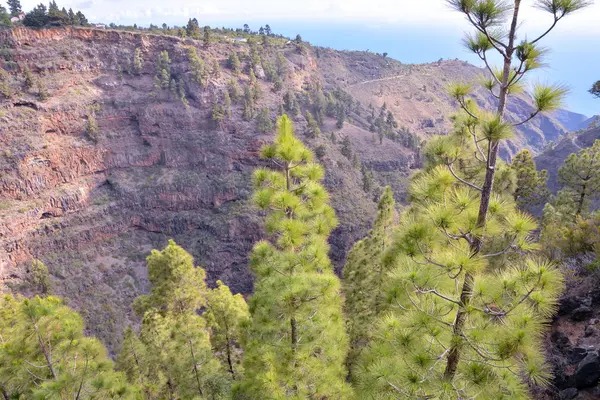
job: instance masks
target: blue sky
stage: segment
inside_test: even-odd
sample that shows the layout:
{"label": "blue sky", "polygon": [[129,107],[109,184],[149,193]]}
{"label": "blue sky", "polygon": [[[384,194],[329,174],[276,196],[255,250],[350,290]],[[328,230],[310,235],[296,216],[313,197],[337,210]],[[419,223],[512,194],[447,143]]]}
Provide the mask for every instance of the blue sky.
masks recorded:
{"label": "blue sky", "polygon": [[[166,2],[162,0],[57,0],[58,5],[82,10],[91,21],[98,22],[146,25],[150,23],[159,24],[184,25],[190,17],[196,17],[202,25],[240,27],[247,22],[254,30],[268,23],[275,32],[294,37],[298,33],[313,44],[340,49],[386,52],[391,56],[405,63],[418,63],[457,58],[480,64],[478,59],[467,52],[460,43],[468,24],[459,13],[451,11],[444,0],[310,0],[292,1],[270,0],[170,0]],[[563,20],[543,44],[550,50],[547,62],[549,67],[533,76],[533,81],[554,82],[569,85],[571,91],[567,101],[567,109],[589,115],[600,114],[600,100],[595,100],[587,91],[593,82],[600,79],[600,0],[596,0],[593,5]],[[523,22],[521,30],[523,36],[533,37],[543,31],[551,21],[551,16],[533,8],[535,0],[524,0],[521,13]],[[21,0],[24,10],[32,9],[41,0]]]}

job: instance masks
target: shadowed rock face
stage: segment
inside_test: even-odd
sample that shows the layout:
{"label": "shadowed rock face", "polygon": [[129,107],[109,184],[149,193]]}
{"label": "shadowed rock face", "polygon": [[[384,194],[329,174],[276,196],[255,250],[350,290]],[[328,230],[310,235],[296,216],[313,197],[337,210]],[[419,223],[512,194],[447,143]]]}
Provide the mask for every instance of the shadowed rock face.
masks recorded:
{"label": "shadowed rock face", "polygon": [[[261,164],[258,151],[273,135],[258,133],[256,122],[243,120],[241,103],[233,103],[231,116],[218,130],[210,119],[212,103],[220,100],[230,78],[238,81],[241,88],[248,81],[246,60],[243,74],[237,77],[225,68],[219,76],[211,76],[205,88],[192,81],[186,46],[195,46],[208,67],[215,59],[224,67],[226,58],[234,48],[244,60],[249,48],[244,44],[221,43],[204,50],[197,42],[170,37],[87,29],[26,30],[0,31],[0,47],[10,48],[10,61],[0,61],[2,67],[11,73],[13,95],[0,102],[0,289],[34,293],[28,282],[28,266],[35,257],[48,264],[55,292],[83,314],[91,330],[113,350],[117,348],[122,329],[137,320],[129,307],[134,298],[148,289],[144,258],[152,248],[162,248],[170,237],[194,255],[196,262],[207,270],[209,285],[219,278],[238,292],[250,293],[253,279],[247,265],[247,254],[263,234],[262,218],[250,202],[252,170]],[[256,107],[268,107],[274,117],[287,89],[301,94],[305,82],[322,81],[326,90],[340,85],[364,104],[379,107],[385,100],[400,124],[423,136],[447,130],[454,105],[443,92],[444,82],[454,78],[475,76],[481,70],[458,61],[412,67],[370,54],[321,51],[318,59],[312,50],[306,55],[297,54],[294,48],[281,45],[264,53],[272,58],[281,51],[287,59],[289,69],[282,92],[275,93],[268,82],[260,80],[263,94]],[[339,131],[332,120],[326,120],[319,139],[304,138],[305,118],[295,117],[296,130],[311,148],[324,147],[325,182],[341,223],[330,239],[332,259],[339,270],[351,245],[366,233],[374,216],[378,189],[364,193],[361,172],[340,151],[341,138],[348,136],[361,163],[372,170],[377,185],[391,184],[399,201],[404,198],[407,178],[420,163],[417,153],[385,138],[383,145],[374,144],[363,114],[357,115]],[[167,90],[152,96],[156,60],[163,49],[170,53],[172,74],[185,83],[188,107]],[[25,64],[48,89],[49,98],[41,102],[36,88],[24,89],[21,71]],[[118,72],[129,70],[135,49],[140,47],[144,61],[141,75]],[[99,125],[95,141],[86,134],[86,123],[92,113]],[[562,129],[556,121],[548,119],[550,137]],[[338,139],[335,144],[329,139],[332,131]],[[543,136],[536,124],[531,131]],[[395,93],[400,86],[409,92]]]}

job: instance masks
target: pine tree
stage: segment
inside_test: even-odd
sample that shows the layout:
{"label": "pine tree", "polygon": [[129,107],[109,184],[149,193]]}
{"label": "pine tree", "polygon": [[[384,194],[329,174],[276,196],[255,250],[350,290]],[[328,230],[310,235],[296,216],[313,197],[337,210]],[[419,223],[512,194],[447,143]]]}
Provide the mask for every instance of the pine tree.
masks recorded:
{"label": "pine tree", "polygon": [[0,26],[11,26],[12,24],[11,20],[11,16],[3,5],[0,5]]}
{"label": "pine tree", "polygon": [[87,19],[84,14],[80,11],[78,11],[75,16],[77,21],[77,25],[80,26],[88,26],[89,24],[88,20]]}
{"label": "pine tree", "polygon": [[0,349],[0,392],[7,398],[37,398],[42,399],[65,398],[137,398],[136,390],[126,384],[125,377],[115,371],[106,351],[100,342],[83,334],[83,321],[77,313],[63,305],[62,301],[55,297],[42,298],[38,297],[29,299],[4,295],[0,300],[0,335],[2,342]]}
{"label": "pine tree", "polygon": [[558,176],[560,183],[568,187],[574,198],[576,206],[575,216],[579,216],[586,211],[589,200],[600,195],[600,140],[596,140],[592,147],[583,149],[577,154],[572,154],[566,159],[564,164],[559,170]]}
{"label": "pine tree", "polygon": [[372,190],[373,186],[373,175],[371,171],[366,168],[364,164],[361,166],[362,184],[363,192],[368,193]]}
{"label": "pine tree", "polygon": [[98,140],[98,131],[99,129],[97,121],[94,115],[90,114],[87,119],[86,125],[86,129],[85,133],[89,139],[96,143]]}
{"label": "pine tree", "polygon": [[343,128],[344,123],[346,115],[345,108],[343,104],[339,103],[336,110],[336,127],[339,129]]}
{"label": "pine tree", "polygon": [[342,155],[343,155],[349,160],[351,159],[352,155],[352,147],[351,142],[349,136],[344,136],[342,143],[342,146],[340,151]]}
{"label": "pine tree", "polygon": [[258,115],[257,118],[257,124],[259,132],[264,133],[268,133],[272,131],[273,129],[273,124],[268,107],[265,107],[260,110]]}
{"label": "pine tree", "polygon": [[11,16],[16,17],[18,16],[22,13],[22,9],[21,5],[20,0],[7,0],[7,2],[10,12]]}
{"label": "pine tree", "polygon": [[162,73],[162,71],[166,71],[169,75],[170,77],[171,69],[171,61],[169,56],[168,51],[164,50],[159,55],[157,60],[156,69],[157,73]]}
{"label": "pine tree", "polygon": [[317,122],[316,121],[313,117],[309,110],[306,110],[305,115],[306,123],[307,121],[307,126],[305,132],[306,136],[310,138],[315,138],[319,136],[320,136],[321,132]]}
{"label": "pine tree", "polygon": [[214,351],[219,357],[224,365],[226,370],[231,374],[233,379],[239,379],[243,374],[241,363],[241,350],[240,346],[243,340],[244,330],[250,316],[248,306],[243,296],[240,294],[233,295],[228,286],[224,285],[222,281],[217,281],[217,287],[208,292],[207,310],[204,314],[211,332],[211,341]]}
{"label": "pine tree", "polygon": [[600,80],[598,81],[596,81],[592,86],[589,91],[594,97],[599,98],[600,98]]}
{"label": "pine tree", "polygon": [[204,319],[196,313],[207,304],[207,292],[204,269],[194,266],[192,256],[170,239],[166,248],[161,251],[153,250],[147,260],[149,281],[153,284],[151,294],[139,296],[134,303],[134,310],[143,317],[139,339],[130,331],[119,356],[119,369],[125,372],[132,380],[140,382],[142,391],[152,398],[217,398],[228,393],[229,379],[212,354],[208,330]]}
{"label": "pine tree", "polygon": [[205,26],[204,28],[203,43],[205,48],[208,48],[210,45],[212,41],[211,32],[210,33],[210,28],[209,26]]}
{"label": "pine tree", "polygon": [[24,81],[24,82],[26,89],[30,89],[34,87],[35,81],[30,69],[26,64],[23,69]]}
{"label": "pine tree", "polygon": [[186,32],[187,36],[194,39],[198,39],[200,35],[200,30],[198,22],[196,18],[192,18],[194,19],[189,19],[186,28]]}
{"label": "pine tree", "polygon": [[531,154],[528,150],[524,150],[516,154],[511,165],[511,169],[516,173],[516,189],[514,194],[514,198],[520,210],[528,211],[531,206],[545,204],[549,196],[549,192],[547,186],[547,170],[537,171],[535,163]]}
{"label": "pine tree", "polygon": [[151,365],[149,361],[146,347],[141,341],[136,333],[129,327],[124,331],[122,345],[116,361],[116,368],[124,374],[130,383],[143,389],[144,395],[148,398],[150,395],[147,381],[146,380],[151,374]]}
{"label": "pine tree", "polygon": [[251,89],[249,85],[244,86],[244,93],[243,114],[243,118],[247,121],[251,121],[254,116],[255,108],[254,97]]}
{"label": "pine tree", "polygon": [[261,97],[262,93],[260,86],[254,72],[253,68],[250,68],[249,77],[249,85],[252,91],[252,97],[254,102],[258,101]]}
{"label": "pine tree", "polygon": [[329,203],[329,196],[321,184],[323,169],[312,161],[312,155],[294,135],[291,120],[285,115],[278,119],[278,135],[273,144],[263,147],[263,157],[272,161],[276,169],[261,168],[254,172],[255,200],[259,207],[269,212],[266,225],[270,240],[256,243],[251,255],[251,264],[256,276],[255,291],[250,300],[251,323],[244,349],[245,378],[238,388],[238,395],[246,399],[313,398],[349,398],[351,394],[345,379],[346,372],[343,364],[347,349],[347,339],[344,331],[339,293],[339,280],[333,272],[328,255],[327,237],[337,224],[334,212]]}
{"label": "pine tree", "polygon": [[214,103],[212,109],[211,114],[211,118],[213,122],[215,125],[215,127],[222,130],[224,126],[224,122],[226,114],[225,108],[221,104],[217,103]]}
{"label": "pine tree", "polygon": [[213,78],[218,79],[221,75],[221,68],[219,63],[218,60],[214,59],[213,62],[211,70],[211,74]]}
{"label": "pine tree", "polygon": [[236,79],[230,79],[228,83],[228,89],[229,95],[232,101],[235,102],[239,101],[241,97],[241,90],[238,83]]}
{"label": "pine tree", "polygon": [[296,95],[291,91],[289,91],[284,94],[283,98],[284,104],[284,109],[288,112],[289,112],[291,116],[296,116],[299,112],[299,108],[298,103],[296,99]]}
{"label": "pine tree", "polygon": [[394,226],[395,210],[395,201],[390,187],[386,187],[378,205],[378,213],[372,228],[366,237],[355,244],[349,253],[343,271],[342,289],[345,297],[344,312],[348,334],[350,341],[350,351],[348,355],[347,364],[351,373],[358,356],[371,340],[375,323],[387,306],[384,292],[380,289],[385,286],[388,272],[381,261],[382,256],[392,241],[392,230]]}
{"label": "pine tree", "polygon": [[143,60],[141,50],[140,48],[136,48],[134,54],[132,65],[133,65],[133,73],[136,75],[140,75],[142,71],[143,67]]}
{"label": "pine tree", "polygon": [[227,67],[233,71],[236,76],[241,72],[241,64],[237,54],[234,50],[230,55],[227,62]]}
{"label": "pine tree", "polygon": [[49,93],[43,79],[37,79],[36,85],[38,91],[38,95],[41,101],[45,101],[49,97]]}
{"label": "pine tree", "polygon": [[33,260],[30,268],[28,271],[28,280],[31,285],[35,291],[43,295],[47,295],[51,292],[52,286],[50,279],[50,275],[47,267],[42,261],[38,260]]}
{"label": "pine tree", "polygon": [[[547,384],[550,376],[541,350],[540,329],[552,315],[562,286],[560,273],[547,262],[528,256],[527,252],[536,248],[529,235],[537,226],[532,218],[517,211],[510,192],[503,189],[506,167],[497,158],[501,142],[512,135],[512,126],[526,123],[540,113],[557,108],[565,94],[564,88],[539,85],[532,91],[536,109],[524,121],[508,121],[504,114],[509,95],[517,90],[523,76],[542,65],[542,51],[538,43],[550,30],[534,40],[516,43],[521,1],[474,1],[450,0],[450,4],[466,16],[478,32],[465,40],[467,47],[481,58],[490,74],[485,86],[499,100],[494,113],[480,111],[469,95],[472,89],[470,84],[456,84],[450,92],[463,111],[455,118],[454,134],[430,141],[426,153],[427,161],[426,170],[415,177],[411,189],[412,207],[404,214],[397,237],[382,261],[392,269],[388,281],[390,313],[379,322],[376,338],[364,356],[358,376],[361,390],[375,394],[379,398],[528,398],[527,384]],[[550,0],[537,2],[539,6],[553,15],[554,22],[586,5],[585,1]],[[489,67],[489,52],[496,50],[504,63],[499,71]],[[508,19],[507,29],[501,28]]]}
{"label": "pine tree", "polygon": [[232,102],[228,90],[225,90],[223,94],[224,98],[224,103],[225,113],[228,119],[229,118],[231,117],[231,106]]}
{"label": "pine tree", "polygon": [[207,83],[207,74],[204,62],[198,55],[195,47],[189,46],[187,49],[187,55],[191,65],[191,72],[193,81],[199,84],[203,87],[205,87]]}
{"label": "pine tree", "polygon": [[283,53],[278,53],[277,58],[276,69],[277,67],[277,73],[280,78],[285,81],[287,77],[289,70],[288,62]]}
{"label": "pine tree", "polygon": [[190,105],[187,99],[186,91],[185,87],[185,83],[183,79],[179,79],[177,82],[177,94],[179,98],[179,99],[186,108]]}

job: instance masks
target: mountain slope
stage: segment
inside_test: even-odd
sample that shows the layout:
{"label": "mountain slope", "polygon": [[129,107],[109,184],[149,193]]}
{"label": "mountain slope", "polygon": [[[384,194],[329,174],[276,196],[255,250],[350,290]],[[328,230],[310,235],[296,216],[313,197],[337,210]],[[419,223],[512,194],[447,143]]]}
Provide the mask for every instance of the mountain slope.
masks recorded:
{"label": "mountain slope", "polygon": [[578,134],[570,134],[555,145],[547,149],[535,158],[536,166],[538,170],[544,169],[548,171],[548,186],[551,191],[555,193],[561,188],[558,182],[558,170],[563,165],[565,160],[570,154],[579,152],[582,148],[591,147],[596,139],[600,139],[600,127],[589,129]]}
{"label": "mountain slope", "polygon": [[[36,31],[24,29],[0,32],[0,45],[10,57],[0,60],[0,66],[9,72],[11,94],[0,103],[0,289],[32,293],[28,270],[34,257],[48,264],[56,294],[63,296],[84,316],[94,331],[111,349],[117,348],[122,329],[136,320],[129,306],[134,298],[148,289],[144,258],[150,249],[163,246],[170,237],[191,252],[208,273],[208,283],[221,279],[235,291],[250,293],[253,279],[247,267],[247,254],[262,234],[262,219],[250,202],[252,170],[260,165],[259,148],[274,136],[259,132],[257,121],[243,119],[243,102],[233,102],[231,116],[218,126],[211,119],[213,104],[218,104],[232,79],[242,87],[249,83],[250,54],[248,45],[221,38],[207,49],[194,40],[116,31],[68,28]],[[379,185],[391,184],[399,201],[404,197],[408,177],[419,164],[418,152],[388,139],[375,144],[366,119],[366,105],[381,106],[385,102],[400,124],[423,137],[448,131],[455,106],[444,92],[445,85],[455,79],[474,79],[482,70],[458,61],[412,66],[369,53],[340,52],[314,47],[300,53],[294,43],[274,42],[261,56],[273,62],[281,52],[288,68],[281,92],[275,92],[256,67],[262,94],[256,108],[268,107],[272,117],[278,113],[284,92],[295,92],[301,99],[309,97],[304,87],[319,80],[327,90],[340,86],[363,104],[362,112],[351,114],[341,130],[332,118],[325,118],[320,138],[303,138],[312,149],[319,149],[326,172],[325,181],[341,223],[331,238],[332,258],[339,269],[350,246],[367,232],[374,216]],[[507,156],[528,143],[535,151],[566,129],[554,119],[544,116],[521,131],[503,155]],[[172,76],[183,83],[188,106],[169,90],[155,91],[156,61],[163,50],[169,52]],[[216,60],[223,71],[210,74],[204,87],[195,82],[186,50],[192,45],[209,68]],[[363,191],[363,176],[354,158],[342,155],[342,139],[347,136],[358,161],[374,174],[375,189]],[[235,49],[243,60],[243,73],[238,77],[225,67],[227,58]],[[531,110],[530,99],[521,96],[509,115],[523,117]],[[129,73],[136,48],[141,50],[143,61],[140,74]],[[40,84],[28,89],[25,85],[23,68],[26,64]],[[297,132],[303,133],[307,124],[301,114],[293,118]],[[99,128],[93,135],[85,131],[92,116]],[[481,105],[492,105],[492,100],[478,95]]]}
{"label": "mountain slope", "polygon": [[[391,59],[365,52],[339,52],[331,50],[321,50],[317,60],[325,82],[331,86],[341,86],[353,96],[364,104],[372,103],[376,108],[384,104],[393,112],[400,125],[406,127],[425,138],[433,134],[444,134],[452,128],[449,118],[456,110],[457,105],[447,93],[447,86],[454,82],[477,82],[486,71],[462,61],[452,60],[420,65],[407,65]],[[501,153],[503,158],[508,158],[523,148],[528,148],[535,154],[539,153],[549,141],[557,141],[561,135],[570,130],[570,127],[581,122],[582,115],[562,110],[557,113],[539,116],[523,126],[517,127],[515,138],[509,141]],[[534,110],[531,97],[526,94],[519,94],[511,99],[507,107],[507,118],[515,122],[525,120]],[[475,99],[480,106],[490,110],[496,108],[496,100],[484,90],[476,90]]]}

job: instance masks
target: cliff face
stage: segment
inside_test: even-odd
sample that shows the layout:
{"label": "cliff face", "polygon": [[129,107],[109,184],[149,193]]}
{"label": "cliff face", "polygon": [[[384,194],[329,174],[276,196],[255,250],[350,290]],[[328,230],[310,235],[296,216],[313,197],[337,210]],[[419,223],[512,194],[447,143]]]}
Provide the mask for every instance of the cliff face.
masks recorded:
{"label": "cliff face", "polygon": [[[249,46],[222,41],[207,49],[190,40],[122,32],[85,29],[25,30],[0,31],[0,46],[10,53],[0,64],[10,75],[11,95],[0,102],[0,290],[31,292],[28,269],[34,257],[48,264],[55,293],[62,296],[86,318],[89,327],[113,350],[123,329],[135,319],[129,306],[134,298],[148,289],[144,259],[150,249],[163,246],[170,237],[186,248],[207,271],[209,284],[220,278],[236,291],[250,293],[253,281],[247,266],[247,253],[262,234],[261,218],[250,203],[252,170],[260,164],[259,148],[273,136],[259,133],[256,122],[243,120],[241,103],[233,103],[231,117],[218,129],[210,118],[212,106],[233,78],[242,86],[248,82],[247,70],[237,78],[228,69],[210,77],[205,88],[192,81],[186,46],[194,46],[208,67],[216,59],[221,66],[234,48],[242,58]],[[365,106],[371,103],[377,108],[385,102],[400,124],[423,137],[446,130],[454,106],[443,90],[446,82],[462,77],[469,79],[482,71],[458,61],[411,67],[373,54],[310,50],[307,54],[298,54],[293,45],[280,45],[266,50],[263,56],[272,58],[283,52],[289,67],[282,92],[274,92],[266,81],[260,80],[263,94],[257,107],[268,107],[274,117],[287,89],[301,94],[307,82],[323,81],[325,88],[342,87]],[[376,191],[364,192],[360,169],[340,153],[341,138],[348,136],[359,161],[373,171],[377,185],[391,184],[399,200],[403,200],[407,178],[419,164],[417,153],[385,138],[383,145],[373,144],[373,134],[365,129],[365,114],[356,114],[340,131],[333,120],[326,119],[321,137],[311,140],[301,135],[306,124],[302,115],[295,118],[296,129],[312,149],[322,145],[327,187],[341,222],[331,239],[332,257],[339,269],[350,246],[367,232],[374,215]],[[184,82],[189,107],[167,90],[152,96],[155,63],[161,50],[170,52],[172,74]],[[563,128],[558,122],[548,117],[520,132],[512,147],[554,139]],[[37,88],[26,89],[22,72],[25,64],[48,91],[48,97],[41,101]],[[130,67],[135,49],[140,48],[144,61],[141,75],[119,72]],[[93,114],[99,125],[96,139],[86,134],[86,123]],[[524,96],[513,114],[527,115],[529,100]],[[491,99],[480,98],[482,105],[491,105]],[[337,141],[330,140],[332,131]]]}
{"label": "cliff face", "polygon": [[[252,170],[259,165],[259,149],[272,135],[258,133],[255,121],[244,121],[240,104],[232,105],[232,115],[222,128],[216,128],[210,118],[212,103],[230,79],[236,79],[242,87],[249,78],[244,74],[238,79],[225,70],[204,88],[192,81],[184,46],[195,45],[208,66],[214,58],[223,66],[234,46],[223,42],[205,50],[192,41],[185,42],[177,38],[81,29],[33,31],[21,29],[1,32],[0,47],[10,48],[11,58],[2,66],[12,72],[12,96],[2,101],[0,115],[0,287],[28,292],[28,268],[33,258],[39,258],[49,266],[55,293],[63,296],[85,316],[93,330],[113,349],[122,329],[134,318],[130,310],[131,300],[148,289],[144,260],[150,249],[163,246],[170,237],[186,248],[207,271],[210,283],[220,278],[237,291],[249,293],[253,283],[247,265],[247,255],[262,233],[261,219],[250,203]],[[350,124],[336,133],[338,144],[331,143],[328,132],[335,130],[333,121],[326,121],[327,135],[307,141],[311,147],[324,146],[327,181],[341,224],[332,237],[332,256],[339,267],[350,245],[366,232],[375,211],[374,194],[363,192],[360,172],[339,151],[341,138],[348,134],[360,159],[377,173],[377,169],[398,174],[395,180],[398,191],[415,162],[415,154],[392,141],[374,150],[371,133]],[[189,108],[166,92],[151,98],[155,61],[162,50],[169,51],[172,73],[185,82]],[[284,85],[291,90],[299,90],[304,78],[318,75],[313,57],[296,55],[293,48],[280,48],[289,59],[290,74]],[[47,88],[49,99],[40,101],[36,88],[25,90],[19,76],[25,64]],[[136,47],[142,50],[144,63],[141,75],[119,77],[119,66],[132,59]],[[281,102],[281,93],[276,93],[262,80],[263,95],[257,107],[269,106],[272,116]],[[87,119],[94,114],[99,126],[96,142],[85,135]],[[296,117],[297,130],[302,133],[304,118]],[[240,45],[240,55],[248,50]]]}

